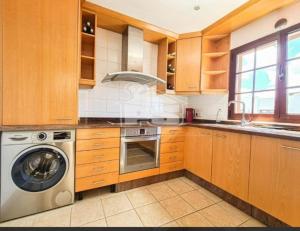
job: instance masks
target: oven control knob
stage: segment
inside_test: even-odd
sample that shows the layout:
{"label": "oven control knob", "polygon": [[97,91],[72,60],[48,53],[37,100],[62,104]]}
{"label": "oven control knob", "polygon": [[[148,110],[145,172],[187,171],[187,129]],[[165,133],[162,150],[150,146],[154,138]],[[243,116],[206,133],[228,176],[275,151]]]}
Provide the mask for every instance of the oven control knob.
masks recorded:
{"label": "oven control knob", "polygon": [[43,141],[47,138],[47,134],[43,132],[39,133],[37,136],[38,140]]}

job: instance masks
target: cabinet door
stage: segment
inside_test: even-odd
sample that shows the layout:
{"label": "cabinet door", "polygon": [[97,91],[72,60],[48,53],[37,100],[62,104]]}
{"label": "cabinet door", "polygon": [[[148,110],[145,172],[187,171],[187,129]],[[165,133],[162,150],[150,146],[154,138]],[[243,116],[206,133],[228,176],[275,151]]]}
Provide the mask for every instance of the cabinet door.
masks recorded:
{"label": "cabinet door", "polygon": [[248,199],[249,168],[250,164],[250,152],[251,136],[242,134],[216,131],[213,135],[213,152],[212,175],[212,183],[245,201],[249,200]]}
{"label": "cabinet door", "polygon": [[51,0],[21,0],[15,1],[3,0],[3,58],[3,125],[54,124],[65,124],[76,123],[77,103],[78,59],[78,46],[79,42],[78,29],[79,0],[64,0],[59,2]]}
{"label": "cabinet door", "polygon": [[200,92],[200,84],[201,62],[201,46],[202,40],[200,36],[195,38],[183,39],[177,41],[177,52],[176,63],[177,61],[176,68],[176,92]]}
{"label": "cabinet door", "polygon": [[252,144],[249,193],[249,201],[254,205],[286,223],[292,226],[300,226],[300,186],[299,182],[300,176],[300,142],[258,137],[253,137]]}
{"label": "cabinet door", "polygon": [[185,147],[184,151],[185,155],[184,160],[185,168],[189,171],[202,178],[210,182],[211,180],[211,176],[212,154],[212,131],[206,129],[194,128],[188,128],[185,143]]}

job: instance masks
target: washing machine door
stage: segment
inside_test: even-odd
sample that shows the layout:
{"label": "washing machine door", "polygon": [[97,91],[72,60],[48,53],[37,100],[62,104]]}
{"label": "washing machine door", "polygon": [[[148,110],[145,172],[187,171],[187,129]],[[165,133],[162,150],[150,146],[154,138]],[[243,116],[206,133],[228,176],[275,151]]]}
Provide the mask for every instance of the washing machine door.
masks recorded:
{"label": "washing machine door", "polygon": [[54,186],[60,182],[64,176],[68,169],[68,160],[66,156],[63,151],[53,146],[49,145],[38,145],[25,150],[17,157],[17,158],[13,164],[11,172],[12,179],[16,186],[25,191],[32,192],[39,192],[44,191]]}

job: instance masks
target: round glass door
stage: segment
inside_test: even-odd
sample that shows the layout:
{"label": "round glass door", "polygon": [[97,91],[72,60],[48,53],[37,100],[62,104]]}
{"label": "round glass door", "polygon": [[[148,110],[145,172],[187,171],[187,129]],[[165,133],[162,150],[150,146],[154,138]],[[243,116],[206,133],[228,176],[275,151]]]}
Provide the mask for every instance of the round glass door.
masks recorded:
{"label": "round glass door", "polygon": [[20,188],[26,191],[33,192],[38,192],[46,190],[56,185],[63,177],[67,169],[67,160],[63,152],[58,149],[54,147],[48,146],[38,146],[24,151],[15,162],[12,168],[12,178],[15,184]]}

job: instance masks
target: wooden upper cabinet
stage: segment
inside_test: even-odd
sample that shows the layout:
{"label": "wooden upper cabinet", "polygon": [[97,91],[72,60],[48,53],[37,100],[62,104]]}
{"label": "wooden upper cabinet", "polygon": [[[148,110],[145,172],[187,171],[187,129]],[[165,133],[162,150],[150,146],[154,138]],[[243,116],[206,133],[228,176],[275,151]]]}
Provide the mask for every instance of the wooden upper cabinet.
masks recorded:
{"label": "wooden upper cabinet", "polygon": [[3,67],[3,125],[28,125],[51,124],[75,124],[77,121],[77,94],[79,71],[79,35],[78,31],[79,27],[79,0],[65,0],[57,2],[52,0],[21,0],[15,1],[3,0]]}
{"label": "wooden upper cabinet", "polygon": [[211,180],[212,153],[212,131],[207,129],[196,128],[189,127],[187,130],[185,143],[184,154],[184,163],[185,169],[202,178],[210,182]]}
{"label": "wooden upper cabinet", "polygon": [[234,133],[227,132],[215,131],[213,135],[213,152],[212,175],[212,183],[245,201],[248,201],[248,190],[249,176],[250,156],[250,152],[251,136],[249,135]]}
{"label": "wooden upper cabinet", "polygon": [[249,198],[249,202],[268,213],[290,225],[298,227],[300,226],[300,186],[299,182],[300,176],[300,142],[290,141],[256,136],[252,138],[251,166],[250,171]]}
{"label": "wooden upper cabinet", "polygon": [[194,37],[196,38],[181,39],[177,41],[177,53],[176,76],[176,92],[200,92],[200,86],[201,64],[201,51],[202,37]]}

